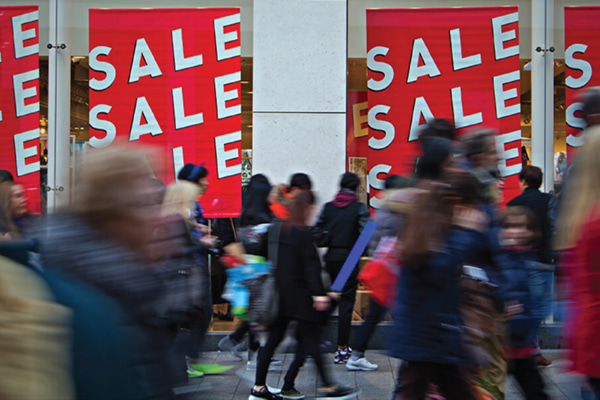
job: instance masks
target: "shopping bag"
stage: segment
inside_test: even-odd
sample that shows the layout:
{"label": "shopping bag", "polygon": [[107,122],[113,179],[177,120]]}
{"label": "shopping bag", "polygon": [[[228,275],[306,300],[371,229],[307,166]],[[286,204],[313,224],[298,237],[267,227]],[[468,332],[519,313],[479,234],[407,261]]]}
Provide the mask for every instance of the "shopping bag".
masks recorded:
{"label": "shopping bag", "polygon": [[370,291],[371,298],[381,305],[391,309],[395,300],[398,285],[400,269],[400,264],[397,255],[397,245],[398,241],[397,237],[386,236],[381,239],[371,259],[362,268],[358,276],[359,281]]}
{"label": "shopping bag", "polygon": [[248,288],[249,294],[249,304],[247,310],[247,316],[249,320],[263,326],[269,326],[275,322],[279,314],[279,290],[276,278],[274,273],[277,266],[278,256],[279,239],[282,221],[274,222],[269,232],[269,239],[268,248],[269,260],[273,267],[267,273],[261,274],[252,279],[247,280],[242,283]]}
{"label": "shopping bag", "polygon": [[249,304],[250,294],[248,287],[244,282],[257,277],[262,274],[268,273],[272,268],[271,264],[262,257],[251,255],[244,255],[243,259],[231,256],[225,256],[220,259],[228,267],[226,271],[228,279],[225,292],[222,297],[232,303],[232,314],[244,319],[249,319],[247,313]]}

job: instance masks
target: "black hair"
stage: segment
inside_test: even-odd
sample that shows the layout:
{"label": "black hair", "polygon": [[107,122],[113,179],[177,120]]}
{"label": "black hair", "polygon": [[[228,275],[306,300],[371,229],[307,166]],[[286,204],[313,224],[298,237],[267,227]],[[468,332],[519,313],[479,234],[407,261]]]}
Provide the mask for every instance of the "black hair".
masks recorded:
{"label": "black hair", "polygon": [[538,167],[530,165],[526,165],[528,166],[523,167],[519,175],[519,180],[524,181],[529,188],[539,189],[542,183],[543,175],[542,170]]}
{"label": "black hair", "polygon": [[340,183],[340,187],[343,189],[348,189],[354,191],[357,189],[360,183],[360,180],[356,174],[349,172],[347,172],[342,175]]}
{"label": "black hair", "polygon": [[421,138],[434,137],[440,137],[448,139],[453,141],[455,138],[455,129],[453,124],[449,120],[442,118],[437,118],[422,127],[419,137]]}
{"label": "black hair", "polygon": [[14,178],[12,174],[8,171],[6,170],[0,170],[0,183],[8,181],[10,182],[14,182]]}
{"label": "black hair", "polygon": [[290,186],[289,184],[290,189],[296,187],[302,190],[311,190],[312,188],[312,183],[308,175],[304,173],[296,173],[294,174],[293,174],[290,181]]}
{"label": "black hair", "polygon": [[248,197],[242,209],[240,220],[240,226],[249,226],[272,222],[274,216],[269,206],[269,195],[271,191],[271,186],[265,175],[257,174],[252,177],[248,185]]}

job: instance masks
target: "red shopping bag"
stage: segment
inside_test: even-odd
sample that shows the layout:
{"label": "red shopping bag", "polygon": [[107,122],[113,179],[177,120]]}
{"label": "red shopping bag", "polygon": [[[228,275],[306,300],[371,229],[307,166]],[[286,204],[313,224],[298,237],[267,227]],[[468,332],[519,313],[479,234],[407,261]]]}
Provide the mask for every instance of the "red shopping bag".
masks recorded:
{"label": "red shopping bag", "polygon": [[400,264],[397,255],[397,237],[383,237],[380,241],[371,260],[366,263],[361,270],[358,276],[359,281],[370,291],[371,298],[381,305],[391,309],[395,300],[399,277],[400,269]]}

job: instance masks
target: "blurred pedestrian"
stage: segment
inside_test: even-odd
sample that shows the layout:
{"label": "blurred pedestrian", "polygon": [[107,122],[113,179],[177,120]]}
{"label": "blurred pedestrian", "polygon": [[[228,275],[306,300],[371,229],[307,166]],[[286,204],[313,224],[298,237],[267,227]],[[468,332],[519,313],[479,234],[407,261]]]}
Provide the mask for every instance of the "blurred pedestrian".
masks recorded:
{"label": "blurred pedestrian", "polygon": [[[267,177],[262,174],[254,174],[250,180],[248,187],[248,193],[246,201],[242,208],[237,236],[244,247],[246,254],[257,255],[261,255],[261,249],[264,245],[265,235],[270,225],[275,218],[270,208],[270,202],[269,198],[272,187]],[[256,370],[257,366],[257,356],[260,346],[258,338],[253,331],[249,321],[243,320],[239,325],[234,332],[224,338],[219,342],[218,347],[221,351],[228,351],[238,359],[244,335],[248,334],[248,359],[246,369],[252,371]],[[276,361],[279,365],[282,362]]]}
{"label": "blurred pedestrian", "polygon": [[598,243],[600,243],[600,166],[600,134],[585,135],[585,144],[579,151],[577,157],[577,165],[568,178],[567,185],[569,191],[563,201],[557,223],[556,241],[557,248],[563,250],[560,260],[560,266],[569,279],[571,300],[573,304],[566,326],[567,343],[571,351],[569,355],[572,362],[572,369],[588,377],[589,382],[596,392],[596,396],[600,396],[600,346],[597,333],[600,328],[600,316],[597,311],[597,305],[600,300],[600,274],[598,270]]}
{"label": "blurred pedestrian", "polygon": [[464,366],[467,362],[466,353],[461,336],[460,297],[459,279],[466,258],[482,239],[487,220],[484,214],[476,208],[479,200],[477,179],[467,172],[452,172],[443,177],[440,183],[433,186],[431,191],[420,195],[409,215],[407,225],[402,237],[401,256],[403,264],[396,306],[393,314],[394,328],[398,338],[391,345],[391,355],[403,360],[400,370],[396,399],[424,399],[429,383],[435,382],[446,399],[466,400],[474,398],[468,383]]}
{"label": "blurred pedestrian", "polygon": [[[325,291],[321,279],[321,263],[312,239],[312,235],[307,225],[315,200],[311,191],[304,191],[294,197],[289,218],[281,223],[281,228],[273,226],[268,233],[272,240],[276,240],[278,247],[275,274],[280,296],[278,319],[268,328],[268,339],[266,345],[260,350],[255,382],[249,399],[304,399],[303,395],[295,389],[295,379],[308,354],[312,355],[323,384],[318,391],[317,399],[325,398],[330,399],[340,398],[349,399],[359,394],[356,390],[342,387],[333,382],[323,364],[319,347],[322,315],[330,307],[330,299]],[[297,335],[298,345],[294,361],[292,362],[284,379],[284,385],[279,395],[271,393],[266,386],[267,371],[275,350],[283,339],[288,325],[293,320],[298,321]],[[277,235],[276,229],[279,229],[279,236],[273,239],[272,235]]]}
{"label": "blurred pedestrian", "polygon": [[[536,272],[540,279],[544,278],[539,291],[543,296],[545,319],[549,316],[551,312],[553,296],[552,289],[552,275],[551,271],[554,270],[554,261],[552,257],[551,244],[552,231],[549,217],[550,211],[549,212],[550,203],[552,198],[550,194],[540,192],[540,188],[543,178],[543,174],[540,168],[529,165],[522,169],[519,175],[519,183],[522,193],[507,203],[507,207],[520,206],[527,207],[533,214],[535,229],[540,234],[534,239],[533,248],[536,256],[534,260],[541,264],[537,264]],[[539,346],[535,356],[535,363],[540,366],[547,366],[553,362],[541,354]]]}
{"label": "blurred pedestrian", "polygon": [[547,315],[549,306],[544,291],[544,273],[552,276],[550,272],[539,271],[536,267],[538,256],[537,239],[540,235],[539,226],[532,211],[524,206],[510,206],[506,211],[501,221],[500,242],[511,270],[504,271],[512,276],[512,286],[510,290],[514,293],[515,302],[510,305],[507,326],[508,330],[507,341],[504,347],[504,354],[508,361],[508,372],[512,374],[523,391],[527,400],[548,399],[544,389],[544,382],[537,368],[536,354],[539,354],[537,339],[537,332],[542,321]]}
{"label": "blurred pedestrian", "polygon": [[[166,255],[159,252],[177,252],[179,248],[177,242],[159,243],[153,234],[162,221],[159,208],[152,199],[156,197],[156,186],[151,183],[152,174],[144,151],[128,147],[115,145],[108,149],[100,150],[88,154],[78,177],[74,202],[69,209],[65,209],[49,218],[40,235],[40,252],[46,268],[59,271],[74,280],[81,281],[114,300],[130,320],[128,326],[123,326],[121,335],[128,335],[127,341],[135,337],[135,344],[121,351],[135,391],[135,398],[172,398],[171,388],[173,384],[169,372],[169,332],[157,322],[159,300],[164,293],[160,274],[153,261]],[[87,373],[88,385],[100,384],[106,387],[122,381],[122,369],[103,364],[94,369],[93,376]],[[76,359],[76,369],[88,369],[94,359]],[[116,333],[99,331],[108,338],[114,337]]]}
{"label": "blurred pedestrian", "polygon": [[0,240],[16,239],[24,237],[24,232],[29,224],[31,217],[27,208],[27,199],[25,193],[24,187],[20,184],[10,181],[6,181],[0,184]]}
{"label": "blurred pedestrian", "polygon": [[312,183],[309,176],[304,173],[296,173],[291,176],[289,185],[281,184],[275,185],[272,190],[271,197],[272,199],[270,207],[276,217],[280,219],[287,219],[289,215],[289,207],[290,209],[292,199],[300,192],[312,189]]}
{"label": "blurred pedestrian", "polygon": [[214,237],[207,235],[194,236],[193,231],[200,229],[195,216],[195,205],[202,190],[200,186],[187,180],[181,180],[167,186],[162,212],[162,216],[174,218],[171,224],[172,228],[178,231],[188,251],[176,259],[180,264],[177,270],[186,274],[179,278],[187,280],[186,289],[189,293],[188,304],[182,304],[181,313],[187,313],[188,317],[179,322],[175,343],[180,345],[175,351],[187,356],[187,373],[189,377],[194,378],[208,373],[212,374],[225,372],[233,367],[201,363],[199,357],[201,344],[205,333],[209,326],[212,315],[212,303],[210,293],[210,277],[207,264],[205,261],[208,250],[216,245]]}
{"label": "blurred pedestrian", "polygon": [[[347,172],[342,175],[340,182],[340,190],[332,201],[325,204],[316,223],[316,231],[318,238],[316,242],[319,247],[327,247],[327,252],[324,257],[325,263],[325,269],[333,282],[339,274],[344,263],[370,216],[367,206],[359,201],[356,193],[360,182],[357,174]],[[349,346],[349,337],[358,281],[357,279],[358,269],[354,269],[344,286],[339,302],[337,350],[334,359],[334,363],[345,363],[351,356],[352,350]]]}
{"label": "blurred pedestrian", "polygon": [[[400,233],[403,223],[403,202],[396,199],[395,195],[397,191],[407,185],[406,179],[396,175],[389,175],[385,182],[386,195],[384,199],[384,205],[377,212],[373,220],[379,225],[369,245],[368,255],[372,256],[380,241],[384,237],[395,237]],[[384,319],[387,312],[387,305],[378,303],[373,297],[369,297],[369,310],[364,318],[364,321],[359,328],[356,336],[355,343],[351,357],[346,363],[347,370],[357,370],[372,371],[377,369],[378,365],[369,362],[365,356],[369,341],[377,324]]]}

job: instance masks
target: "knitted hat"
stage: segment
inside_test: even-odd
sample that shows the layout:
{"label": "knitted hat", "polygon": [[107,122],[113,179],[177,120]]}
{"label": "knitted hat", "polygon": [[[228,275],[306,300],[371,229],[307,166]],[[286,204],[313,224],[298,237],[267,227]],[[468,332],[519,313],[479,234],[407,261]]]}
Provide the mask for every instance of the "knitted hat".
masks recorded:
{"label": "knitted hat", "polygon": [[200,179],[206,177],[208,174],[208,170],[204,166],[205,164],[203,163],[198,166],[191,163],[187,163],[179,172],[177,176],[177,180],[184,180],[195,183]]}

